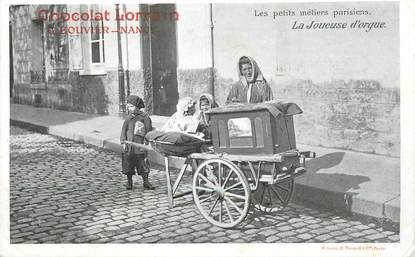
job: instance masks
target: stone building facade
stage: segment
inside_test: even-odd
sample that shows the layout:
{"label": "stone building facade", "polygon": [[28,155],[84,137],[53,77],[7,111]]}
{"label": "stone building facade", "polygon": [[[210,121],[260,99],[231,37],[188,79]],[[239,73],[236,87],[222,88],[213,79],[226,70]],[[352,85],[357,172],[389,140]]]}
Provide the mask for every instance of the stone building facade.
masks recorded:
{"label": "stone building facade", "polygon": [[[116,12],[115,5],[101,5],[97,6],[79,5],[15,6],[11,8],[10,15],[12,36],[14,73],[13,98],[16,102],[69,110],[113,115],[119,111],[120,97],[120,67],[124,73],[124,94],[134,93],[143,96],[150,112],[161,115],[169,115],[175,111],[175,105],[179,97],[188,96],[196,97],[205,92],[213,93],[219,104],[223,104],[232,84],[237,80],[236,63],[241,55],[251,56],[256,60],[273,91],[276,99],[292,101],[300,105],[305,112],[295,118],[297,139],[299,143],[344,149],[396,157],[400,156],[399,25],[399,4],[393,2],[365,3],[353,3],[196,4],[185,4],[119,5],[120,14],[141,13],[139,20],[120,21],[121,26],[143,28],[143,33],[120,33],[120,41],[116,32],[107,33],[91,42],[91,34],[49,34],[47,29],[65,26],[87,26],[81,22],[61,22],[40,20],[37,13],[42,8],[58,12],[80,12],[94,9],[107,10],[113,18]],[[302,30],[293,28],[294,21],[310,24],[310,22],[367,22],[381,20],[387,25],[382,29],[349,28],[342,30]],[[117,22],[112,18],[101,23],[112,31],[117,30]],[[368,11],[353,15],[345,15],[346,10]],[[328,15],[312,16],[316,11],[323,11]],[[310,16],[300,16],[301,12],[309,12]],[[343,11],[343,15],[332,16],[336,12]],[[121,66],[119,62],[119,47],[121,54]],[[258,16],[261,11],[268,16]]]}
{"label": "stone building facade", "polygon": [[[145,45],[149,40],[148,34],[139,31],[148,26],[144,21],[132,21],[120,20],[118,25],[116,19],[117,7],[113,5],[25,5],[11,7],[10,16],[12,31],[11,35],[14,69],[13,98],[15,102],[45,107],[49,107],[66,110],[102,114],[117,114],[120,110],[120,99],[125,98],[129,94],[139,94],[149,103],[149,110],[152,111],[151,69],[149,60],[143,60],[149,56],[146,51],[143,55]],[[96,21],[89,19],[76,21],[72,19],[66,20],[60,19],[56,16],[44,16],[56,13],[60,14],[65,13],[89,13],[92,9],[94,13],[108,11],[109,15],[108,20]],[[119,16],[127,12],[136,13],[143,9],[147,12],[148,6],[130,5],[119,5]],[[97,28],[106,32],[99,33],[74,31],[87,28]],[[124,89],[122,98],[120,98],[120,75],[118,71],[122,71]],[[130,28],[135,31],[128,33]]]}

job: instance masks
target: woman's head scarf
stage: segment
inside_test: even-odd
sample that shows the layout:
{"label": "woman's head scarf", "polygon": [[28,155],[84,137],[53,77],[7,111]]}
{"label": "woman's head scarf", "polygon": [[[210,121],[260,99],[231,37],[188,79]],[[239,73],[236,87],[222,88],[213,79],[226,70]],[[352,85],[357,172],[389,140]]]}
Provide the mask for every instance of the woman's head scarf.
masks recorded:
{"label": "woman's head scarf", "polygon": [[205,99],[209,102],[210,108],[214,108],[219,106],[217,104],[214,99],[214,98],[211,94],[207,93],[203,93],[205,94],[200,95],[199,99],[199,103],[198,106],[200,110],[201,101]]}
{"label": "woman's head scarf", "polygon": [[[243,85],[247,87],[248,83],[254,83],[258,81],[265,81],[265,79],[255,60],[251,57],[247,56],[242,56],[239,60],[237,66],[237,67],[239,78]],[[252,69],[252,74],[250,77],[246,78],[242,75],[241,66],[242,66],[241,63],[242,59],[246,59],[244,58],[248,59],[251,65]]]}
{"label": "woman's head scarf", "polygon": [[218,105],[215,101],[213,96],[212,95],[208,93],[204,93],[199,97],[199,101],[198,105],[199,109],[199,113],[198,116],[201,123],[207,125],[209,122],[209,120],[205,113],[201,111],[201,104],[202,100],[206,99],[209,102],[210,108],[214,108],[218,107]]}

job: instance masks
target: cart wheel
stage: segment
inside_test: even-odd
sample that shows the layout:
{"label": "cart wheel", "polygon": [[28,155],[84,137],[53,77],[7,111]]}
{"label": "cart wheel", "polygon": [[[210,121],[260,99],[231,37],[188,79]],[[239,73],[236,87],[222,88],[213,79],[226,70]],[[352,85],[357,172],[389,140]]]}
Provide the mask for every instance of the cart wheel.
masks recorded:
{"label": "cart wheel", "polygon": [[253,196],[253,200],[255,207],[266,213],[276,212],[281,210],[285,208],[288,204],[292,196],[294,189],[294,178],[288,178],[278,182],[274,184],[269,184],[265,182],[260,182]]}
{"label": "cart wheel", "polygon": [[193,182],[193,195],[195,203],[202,216],[212,224],[224,228],[232,228],[244,220],[248,212],[250,204],[250,188],[247,179],[240,169],[236,165],[229,161],[221,159],[210,159],[199,165],[194,175]]}

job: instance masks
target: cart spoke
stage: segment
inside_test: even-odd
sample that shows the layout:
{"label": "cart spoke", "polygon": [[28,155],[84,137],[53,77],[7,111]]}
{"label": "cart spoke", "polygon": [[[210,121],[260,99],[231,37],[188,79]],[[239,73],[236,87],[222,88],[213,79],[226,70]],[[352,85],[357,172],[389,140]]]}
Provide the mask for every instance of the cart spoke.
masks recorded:
{"label": "cart spoke", "polygon": [[195,186],[195,188],[199,190],[203,190],[209,192],[213,192],[216,191],[210,188],[207,188],[199,186]]}
{"label": "cart spoke", "polygon": [[219,222],[222,222],[222,201],[220,201],[219,208]]}
{"label": "cart spoke", "polygon": [[289,189],[285,188],[278,184],[276,184],[276,188],[277,187],[282,190],[286,192],[289,192]]}
{"label": "cart spoke", "polygon": [[234,184],[231,186],[223,190],[225,191],[225,192],[230,190],[231,189],[232,189],[240,185],[242,185],[242,182],[237,182],[239,183]]}
{"label": "cart spoke", "polygon": [[293,192],[294,184],[293,179],[288,178],[285,183],[274,184],[260,183],[257,190],[254,195],[255,202],[256,202],[255,206],[262,211],[267,213],[279,211],[286,207],[290,199]]}
{"label": "cart spoke", "polygon": [[264,199],[265,189],[266,189],[264,185],[263,187],[262,194],[260,200],[261,198],[260,202],[260,205],[262,205]]}
{"label": "cart spoke", "polygon": [[211,208],[208,214],[209,215],[210,215],[215,207],[219,200],[219,198],[217,198]]}
{"label": "cart spoke", "polygon": [[229,209],[229,207],[226,201],[224,201],[225,209],[232,223],[234,222],[234,220]]}
{"label": "cart spoke", "polygon": [[218,163],[218,185],[221,186],[222,174],[222,164],[220,163]]}
{"label": "cart spoke", "polygon": [[203,180],[206,182],[208,187],[214,188],[215,186],[211,181],[200,173],[197,175]]}
{"label": "cart spoke", "polygon": [[212,166],[209,165],[207,169],[205,169],[206,171],[207,179],[212,182],[213,181],[215,186],[217,186],[219,184],[216,174],[215,176],[215,172],[211,169],[213,169]]}
{"label": "cart spoke", "polygon": [[233,172],[234,171],[230,170],[229,173],[226,178],[223,184],[223,187],[225,187]]}
{"label": "cart spoke", "polygon": [[243,200],[247,199],[243,196],[242,196],[228,192],[227,193],[226,191],[225,196],[229,196]]}
{"label": "cart spoke", "polygon": [[273,187],[269,185],[268,187],[267,185],[267,190],[269,197],[268,201],[269,201],[268,203],[271,207],[273,202],[272,199],[271,190],[272,188],[270,187]]}
{"label": "cart spoke", "polygon": [[248,214],[250,199],[250,191],[249,184],[243,172],[233,163],[224,159],[211,159],[205,161],[196,169],[193,180],[193,196],[196,205],[203,217],[208,220],[211,224],[224,228],[230,228],[235,226],[241,222]]}
{"label": "cart spoke", "polygon": [[243,214],[243,210],[242,210],[230,199],[226,197],[224,199],[230,203],[241,215]]}
{"label": "cart spoke", "polygon": [[278,193],[279,192],[274,191],[276,190],[271,187],[271,191],[274,192],[274,193],[281,202],[281,203],[285,203],[284,199],[283,201],[282,199]]}
{"label": "cart spoke", "polygon": [[209,196],[205,198],[200,200],[200,202],[201,204],[210,199],[214,196],[212,195]]}

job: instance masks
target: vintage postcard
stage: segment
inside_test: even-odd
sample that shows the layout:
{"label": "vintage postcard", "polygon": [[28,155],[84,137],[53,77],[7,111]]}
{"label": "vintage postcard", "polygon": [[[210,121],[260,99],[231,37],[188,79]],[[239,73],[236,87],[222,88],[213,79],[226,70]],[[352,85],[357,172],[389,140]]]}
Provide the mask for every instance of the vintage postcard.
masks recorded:
{"label": "vintage postcard", "polygon": [[411,1],[237,2],[102,2],[78,3],[52,2],[2,3],[2,47],[3,107],[1,113],[2,166],[1,187],[2,211],[0,256],[414,256],[414,135],[414,5]]}

